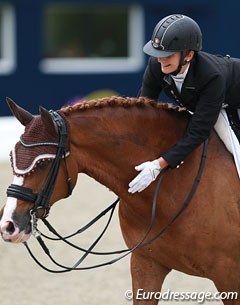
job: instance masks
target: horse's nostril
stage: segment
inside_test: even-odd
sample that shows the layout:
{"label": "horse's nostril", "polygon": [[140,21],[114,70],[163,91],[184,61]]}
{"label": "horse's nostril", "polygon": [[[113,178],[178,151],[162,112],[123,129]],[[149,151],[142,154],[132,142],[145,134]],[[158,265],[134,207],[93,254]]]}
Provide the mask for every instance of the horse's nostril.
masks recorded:
{"label": "horse's nostril", "polygon": [[5,229],[9,234],[13,234],[15,232],[15,228],[13,222],[9,221],[7,221],[5,225]]}

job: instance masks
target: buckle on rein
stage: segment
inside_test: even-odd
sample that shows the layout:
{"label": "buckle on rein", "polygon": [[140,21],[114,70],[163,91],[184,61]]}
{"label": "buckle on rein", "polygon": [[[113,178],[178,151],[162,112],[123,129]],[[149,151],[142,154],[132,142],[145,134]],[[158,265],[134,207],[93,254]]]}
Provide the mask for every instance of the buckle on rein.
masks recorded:
{"label": "buckle on rein", "polygon": [[[38,219],[46,218],[49,214],[49,209],[47,209],[41,206],[38,207],[34,209],[31,209],[29,213],[30,213],[31,232],[31,234],[36,238],[37,238],[41,236],[41,232],[39,231],[37,227],[37,223]],[[43,214],[41,216],[36,214],[39,214],[36,212],[40,211],[41,209],[43,212]]]}
{"label": "buckle on rein", "polygon": [[37,223],[38,217],[37,219],[36,214],[34,210],[31,210],[30,213],[30,217],[31,217],[30,221],[31,225],[31,233],[35,238],[39,238],[37,237],[41,236],[41,234],[37,227]]}

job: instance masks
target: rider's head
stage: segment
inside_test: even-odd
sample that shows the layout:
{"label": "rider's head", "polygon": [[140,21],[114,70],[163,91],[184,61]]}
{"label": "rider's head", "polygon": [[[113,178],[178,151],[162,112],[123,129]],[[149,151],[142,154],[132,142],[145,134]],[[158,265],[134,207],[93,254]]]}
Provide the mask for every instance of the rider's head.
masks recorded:
{"label": "rider's head", "polygon": [[200,28],[196,22],[192,19],[184,15],[174,14],[176,15],[171,15],[164,18],[157,24],[154,30],[152,35],[152,39],[145,45],[143,49],[144,53],[157,58],[164,58],[179,52],[181,52],[181,57],[178,72],[179,72],[182,66],[186,64],[185,58],[189,51],[199,51],[202,47],[202,34]]}

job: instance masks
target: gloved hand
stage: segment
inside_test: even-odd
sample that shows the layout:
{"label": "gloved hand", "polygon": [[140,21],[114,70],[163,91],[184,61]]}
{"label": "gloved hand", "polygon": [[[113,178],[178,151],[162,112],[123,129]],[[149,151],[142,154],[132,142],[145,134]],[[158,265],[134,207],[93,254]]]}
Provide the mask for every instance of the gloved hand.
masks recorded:
{"label": "gloved hand", "polygon": [[128,192],[131,193],[140,192],[144,190],[146,188],[156,179],[159,174],[161,170],[159,160],[155,159],[157,160],[152,161],[148,161],[141,164],[135,167],[136,170],[141,172],[129,183],[129,187]]}

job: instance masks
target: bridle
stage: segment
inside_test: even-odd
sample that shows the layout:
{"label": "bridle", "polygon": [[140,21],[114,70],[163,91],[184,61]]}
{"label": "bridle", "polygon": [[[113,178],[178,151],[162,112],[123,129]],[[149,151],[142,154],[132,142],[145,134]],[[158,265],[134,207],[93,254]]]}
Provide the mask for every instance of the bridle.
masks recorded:
{"label": "bridle", "polygon": [[33,203],[34,205],[30,211],[31,219],[35,221],[39,218],[45,218],[48,216],[50,208],[49,201],[54,189],[61,162],[63,159],[65,164],[66,170],[66,177],[68,189],[67,197],[71,195],[73,189],[71,177],[69,175],[66,163],[66,158],[68,151],[68,136],[66,123],[62,117],[58,112],[50,110],[49,112],[56,127],[58,132],[58,143],[50,142],[30,143],[25,143],[22,138],[20,140],[22,145],[28,148],[30,147],[43,146],[57,146],[57,151],[53,163],[46,179],[43,184],[38,193],[33,193],[32,189],[14,184],[10,185],[7,190],[7,196]]}
{"label": "bridle", "polygon": [[[202,156],[198,171],[191,189],[187,197],[179,209],[169,220],[165,226],[154,236],[147,240],[147,238],[152,230],[154,224],[156,212],[158,194],[162,180],[167,170],[163,170],[157,183],[152,204],[152,213],[150,223],[144,235],[138,243],[134,247],[110,252],[100,252],[92,251],[102,237],[109,225],[113,215],[116,206],[120,199],[118,198],[107,208],[86,225],[75,233],[65,237],[60,236],[46,219],[49,213],[50,208],[49,201],[53,191],[62,159],[64,160],[66,171],[66,177],[68,188],[68,192],[67,196],[71,195],[73,189],[72,182],[67,169],[66,159],[68,148],[68,137],[66,123],[59,113],[51,110],[49,112],[58,130],[59,139],[58,143],[37,143],[27,144],[22,141],[20,142],[27,147],[36,146],[50,145],[57,146],[57,153],[47,177],[40,190],[37,194],[28,188],[14,184],[10,185],[7,190],[7,196],[30,202],[34,204],[33,208],[30,211],[32,229],[32,233],[37,240],[44,251],[53,263],[63,269],[59,270],[53,270],[42,265],[34,255],[26,242],[23,242],[29,253],[36,263],[46,271],[54,273],[62,273],[74,270],[83,270],[96,268],[112,264],[125,257],[136,250],[145,246],[153,242],[161,236],[178,218],[189,204],[193,196],[200,181],[204,166],[206,157],[208,140],[204,141]],[[46,245],[40,235],[49,239],[56,240],[60,240],[75,248],[84,252],[83,256],[71,267],[62,265],[55,261]],[[88,249],[84,249],[68,241],[68,239],[83,232],[101,218],[110,211],[109,219],[103,230],[98,237]],[[110,255],[121,254],[118,257],[100,264],[84,267],[78,267],[89,254],[100,255]],[[50,238],[39,231],[37,227],[37,220],[40,218],[48,228],[58,238]]]}

